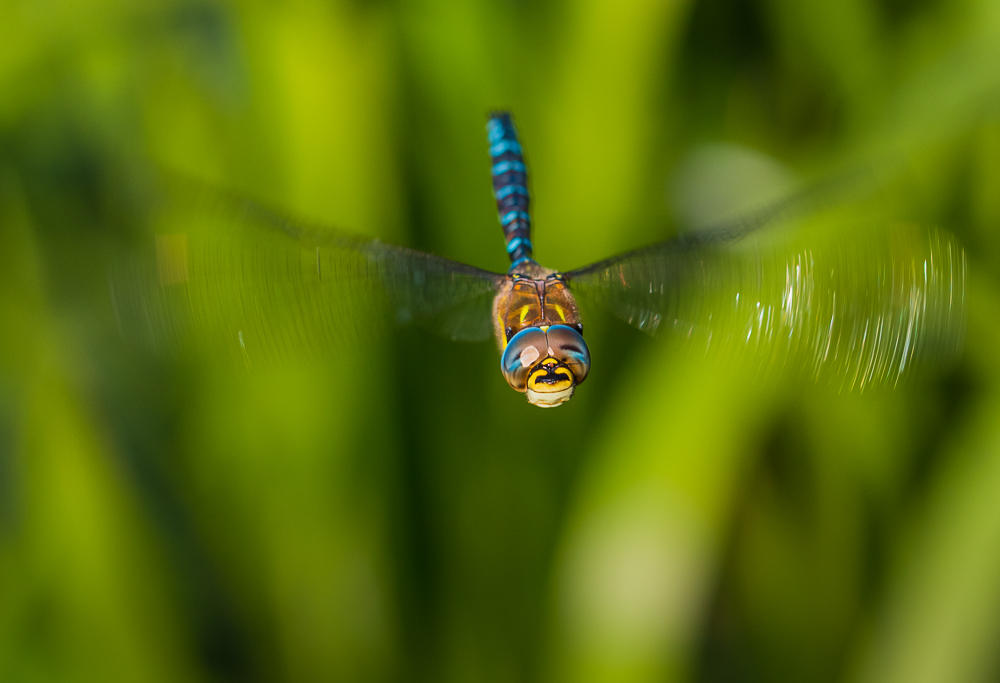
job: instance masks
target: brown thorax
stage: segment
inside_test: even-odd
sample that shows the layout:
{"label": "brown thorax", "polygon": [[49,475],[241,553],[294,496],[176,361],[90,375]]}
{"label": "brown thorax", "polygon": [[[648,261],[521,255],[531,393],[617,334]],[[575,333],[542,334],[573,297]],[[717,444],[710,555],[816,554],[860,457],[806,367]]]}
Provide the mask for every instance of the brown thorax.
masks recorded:
{"label": "brown thorax", "polygon": [[551,325],[566,325],[582,332],[582,325],[575,299],[564,281],[556,271],[544,268],[533,262],[529,262],[520,267],[516,273],[510,273],[494,300],[493,315],[495,334],[500,350],[504,349],[509,339],[525,328],[532,327],[546,328]]}

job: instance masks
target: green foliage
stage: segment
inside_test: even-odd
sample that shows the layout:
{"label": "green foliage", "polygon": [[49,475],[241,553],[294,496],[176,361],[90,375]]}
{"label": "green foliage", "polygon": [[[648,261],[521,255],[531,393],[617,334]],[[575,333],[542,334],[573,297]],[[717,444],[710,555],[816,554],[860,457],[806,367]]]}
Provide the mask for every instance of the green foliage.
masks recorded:
{"label": "green foliage", "polygon": [[[1000,625],[1000,361],[1000,119],[1000,8],[990,0],[803,0],[384,2],[213,0],[0,0],[0,681],[412,680],[433,681],[970,681],[997,678]],[[607,316],[587,317],[594,371],[570,404],[552,412],[534,409],[504,384],[492,344],[458,345],[409,328],[325,359],[248,372],[196,351],[152,357],[121,339],[109,300],[108,264],[142,239],[149,174],[162,165],[228,187],[308,218],[493,270],[506,266],[489,183],[484,114],[497,106],[514,110],[531,167],[536,257],[564,270],[667,236],[713,194],[691,186],[690,160],[724,142],[767,160],[775,183],[862,166],[874,168],[875,210],[898,221],[954,232],[968,250],[968,326],[963,357],[890,390],[839,394],[792,376],[762,382],[752,369],[653,341]]]}

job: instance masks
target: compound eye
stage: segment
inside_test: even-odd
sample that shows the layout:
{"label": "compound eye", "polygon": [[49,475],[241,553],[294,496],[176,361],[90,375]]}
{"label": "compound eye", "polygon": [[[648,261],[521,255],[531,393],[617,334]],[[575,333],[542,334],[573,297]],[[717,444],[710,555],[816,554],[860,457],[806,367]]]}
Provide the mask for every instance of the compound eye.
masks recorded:
{"label": "compound eye", "polygon": [[581,334],[574,328],[564,325],[554,325],[549,327],[546,333],[548,346],[554,358],[568,366],[576,379],[576,384],[582,383],[589,372],[590,364],[590,356],[589,349]]}
{"label": "compound eye", "polygon": [[532,366],[546,357],[547,351],[546,333],[536,327],[529,327],[519,332],[510,339],[505,348],[501,360],[501,369],[505,379],[512,388],[522,393],[526,390],[528,374]]}

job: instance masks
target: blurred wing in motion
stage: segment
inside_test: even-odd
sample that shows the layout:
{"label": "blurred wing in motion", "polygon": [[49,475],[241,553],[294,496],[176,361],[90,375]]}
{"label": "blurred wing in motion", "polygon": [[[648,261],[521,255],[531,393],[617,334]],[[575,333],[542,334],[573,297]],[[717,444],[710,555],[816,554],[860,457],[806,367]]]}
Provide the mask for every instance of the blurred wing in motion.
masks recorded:
{"label": "blurred wing in motion", "polygon": [[295,223],[253,202],[203,190],[199,201],[186,201],[184,191],[171,188],[170,198],[154,218],[159,233],[148,247],[118,260],[110,274],[110,287],[118,324],[125,335],[164,350],[191,341],[251,362],[299,356],[314,357],[346,344],[369,338],[387,324],[421,323],[453,339],[471,341],[486,340],[492,332],[490,306],[502,276],[436,256],[368,239]]}
{"label": "blurred wing in motion", "polygon": [[835,231],[813,232],[808,244],[780,243],[769,234],[754,234],[727,243],[725,233],[691,237],[683,236],[564,274],[574,292],[652,336],[664,330],[698,344],[749,358],[760,370],[789,366],[819,381],[831,381],[842,387],[862,389],[870,384],[893,385],[917,364],[953,355],[960,347],[964,329],[966,260],[964,251],[948,232],[905,225],[865,225],[849,230],[840,225]]}

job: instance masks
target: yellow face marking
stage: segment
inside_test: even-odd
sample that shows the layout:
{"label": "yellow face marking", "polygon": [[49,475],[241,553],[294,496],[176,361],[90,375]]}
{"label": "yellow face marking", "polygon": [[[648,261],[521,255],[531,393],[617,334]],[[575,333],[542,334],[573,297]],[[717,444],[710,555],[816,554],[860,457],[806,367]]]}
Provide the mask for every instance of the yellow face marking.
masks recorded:
{"label": "yellow face marking", "polygon": [[530,389],[539,393],[553,393],[558,391],[562,391],[572,386],[572,378],[562,371],[559,371],[560,379],[555,382],[540,383],[536,382],[537,375],[533,375],[529,380],[527,386]]}
{"label": "yellow face marking", "polygon": [[569,388],[573,385],[574,379],[572,374],[567,368],[563,367],[556,369],[555,372],[559,379],[555,381],[540,382],[537,380],[547,376],[551,367],[557,365],[558,361],[550,357],[544,360],[538,365],[537,369],[530,374],[527,383],[527,388],[538,393],[553,393],[565,390]]}

